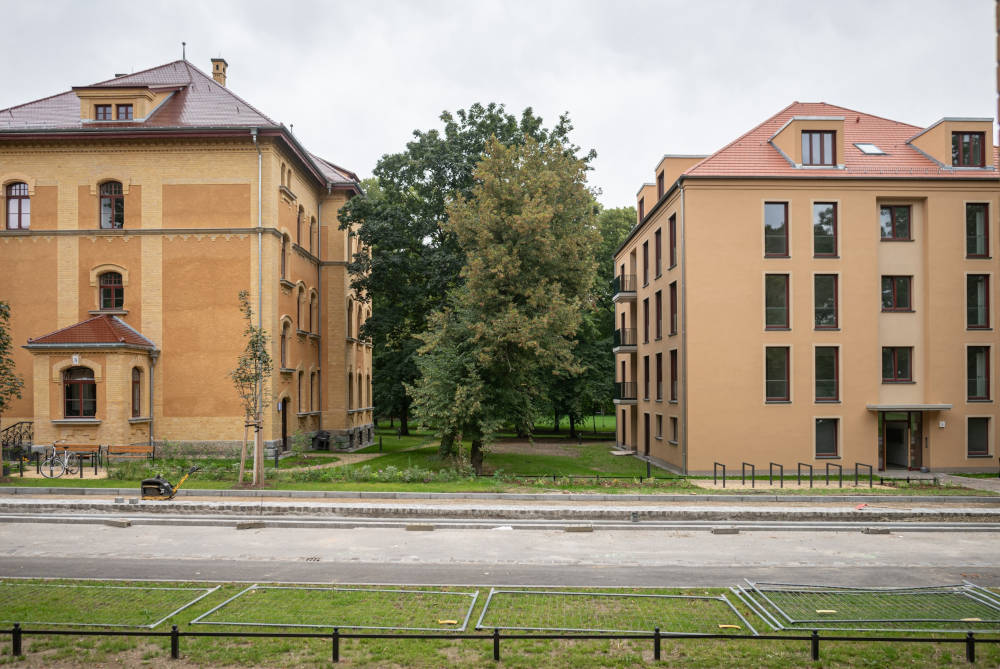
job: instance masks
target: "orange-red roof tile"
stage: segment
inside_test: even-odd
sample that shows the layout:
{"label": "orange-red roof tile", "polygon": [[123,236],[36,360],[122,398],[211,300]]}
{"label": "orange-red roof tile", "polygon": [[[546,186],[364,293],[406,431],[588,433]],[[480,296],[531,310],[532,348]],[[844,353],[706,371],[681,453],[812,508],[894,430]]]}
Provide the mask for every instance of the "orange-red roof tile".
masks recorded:
{"label": "orange-red roof tile", "polygon": [[[870,178],[929,177],[1000,178],[996,158],[992,169],[958,171],[942,167],[906,142],[923,128],[825,103],[805,103],[795,102],[686,171],[683,176],[739,177]],[[768,141],[794,116],[831,116],[844,118],[844,169],[818,170],[796,168]],[[873,142],[888,155],[865,155],[854,143]]]}
{"label": "orange-red roof tile", "polygon": [[29,346],[40,345],[70,345],[107,344],[124,345],[152,349],[156,348],[154,343],[143,335],[116,316],[106,315],[100,315],[28,341]]}

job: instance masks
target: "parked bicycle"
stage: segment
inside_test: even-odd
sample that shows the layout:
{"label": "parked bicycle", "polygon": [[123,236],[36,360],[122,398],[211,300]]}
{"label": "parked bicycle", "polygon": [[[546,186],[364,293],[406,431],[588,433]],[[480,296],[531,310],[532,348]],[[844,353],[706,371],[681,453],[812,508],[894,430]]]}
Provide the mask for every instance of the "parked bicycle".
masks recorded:
{"label": "parked bicycle", "polygon": [[52,452],[41,462],[40,471],[43,477],[48,478],[58,478],[66,474],[74,474],[78,472],[80,464],[78,456],[66,447],[59,449],[58,444],[64,441],[64,438],[51,443]]}

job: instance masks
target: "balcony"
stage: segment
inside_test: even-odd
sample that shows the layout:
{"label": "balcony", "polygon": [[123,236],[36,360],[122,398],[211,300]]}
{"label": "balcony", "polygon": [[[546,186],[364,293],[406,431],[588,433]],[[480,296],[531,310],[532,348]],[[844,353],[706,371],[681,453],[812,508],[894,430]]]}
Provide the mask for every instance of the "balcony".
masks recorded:
{"label": "balcony", "polygon": [[633,405],[637,403],[637,382],[615,382],[614,398],[614,404],[628,404]]}
{"label": "balcony", "polygon": [[613,282],[613,302],[626,301],[636,301],[636,296],[637,284],[636,275],[632,274],[615,276]]}
{"label": "balcony", "polygon": [[626,329],[617,329],[614,331],[613,346],[613,353],[637,353],[637,336],[636,329],[632,328]]}

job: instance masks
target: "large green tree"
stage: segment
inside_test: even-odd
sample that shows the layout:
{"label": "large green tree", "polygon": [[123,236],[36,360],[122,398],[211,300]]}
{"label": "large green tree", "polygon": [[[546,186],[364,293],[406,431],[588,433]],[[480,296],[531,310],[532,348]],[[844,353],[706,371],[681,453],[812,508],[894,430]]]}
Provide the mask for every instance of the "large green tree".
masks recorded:
{"label": "large green tree", "polygon": [[433,314],[416,363],[422,376],[411,388],[418,418],[447,435],[461,435],[472,442],[471,461],[478,474],[482,470],[483,448],[503,424],[528,425],[547,384],[537,383],[541,374],[579,373],[579,365],[573,354],[575,338],[595,278],[595,248],[599,242],[592,194],[586,184],[587,163],[556,142],[528,139],[521,145],[508,146],[492,138],[475,173],[477,183],[468,195],[448,205],[448,227],[465,256],[460,283],[449,292],[447,306]]}
{"label": "large green tree", "polygon": [[10,307],[5,301],[0,301],[0,418],[14,399],[18,399],[22,396],[23,380],[16,371],[12,355],[12,342],[9,325]]}
{"label": "large green tree", "polygon": [[[428,328],[428,315],[443,306],[449,290],[462,281],[459,274],[465,259],[454,233],[448,229],[448,203],[469,197],[475,184],[474,172],[489,139],[494,136],[503,145],[522,145],[527,139],[556,145],[569,155],[577,156],[581,150],[569,141],[570,121],[564,114],[550,130],[529,107],[518,117],[508,113],[502,105],[477,103],[462,111],[442,113],[443,129],[417,130],[403,152],[384,155],[374,169],[374,180],[366,185],[365,194],[351,199],[338,213],[342,228],[353,228],[362,252],[356,253],[350,266],[353,285],[363,300],[372,300],[372,317],[365,323],[362,335],[373,340],[375,406],[380,414],[400,417],[402,433],[407,434],[411,399],[406,386],[415,382],[420,373],[414,359],[422,341],[417,337]],[[581,158],[591,160],[593,152]]]}

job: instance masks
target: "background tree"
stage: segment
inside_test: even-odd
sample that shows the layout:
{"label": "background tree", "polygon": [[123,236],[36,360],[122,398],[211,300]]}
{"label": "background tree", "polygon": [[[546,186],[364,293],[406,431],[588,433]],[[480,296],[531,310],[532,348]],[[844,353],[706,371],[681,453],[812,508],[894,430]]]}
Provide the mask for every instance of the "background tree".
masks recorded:
{"label": "background tree", "polygon": [[[420,373],[415,361],[423,332],[428,328],[428,315],[444,306],[447,292],[460,283],[464,256],[453,232],[447,228],[449,202],[469,197],[475,184],[474,171],[491,136],[506,145],[522,145],[528,138],[543,143],[552,142],[574,157],[581,151],[568,140],[572,125],[565,114],[551,130],[544,127],[542,119],[527,107],[518,118],[506,112],[504,105],[476,103],[464,110],[442,113],[443,129],[417,130],[403,152],[382,156],[374,170],[374,179],[365,183],[365,194],[351,199],[339,212],[342,230],[351,228],[365,253],[356,253],[350,265],[352,284],[362,300],[372,300],[372,315],[365,323],[362,334],[373,341],[375,405],[381,414],[399,417],[401,434],[408,434],[408,418],[412,401],[407,388],[416,381]],[[587,162],[595,155],[592,151],[581,158]]]}
{"label": "background tree", "polygon": [[469,197],[457,200],[448,207],[449,228],[467,259],[460,273],[464,282],[448,292],[448,306],[433,314],[416,362],[422,377],[412,387],[417,415],[423,423],[457,431],[471,441],[471,462],[477,473],[482,471],[483,448],[504,423],[530,424],[538,398],[548,386],[536,382],[544,369],[554,373],[579,373],[573,354],[574,340],[593,283],[596,266],[594,255],[599,236],[594,221],[593,197],[586,185],[586,162],[556,142],[541,143],[529,138],[521,145],[507,146],[492,138],[475,173],[477,183]]}
{"label": "background tree", "polygon": [[262,435],[263,423],[263,411],[269,404],[269,394],[263,391],[272,375],[272,360],[268,349],[269,337],[264,329],[253,324],[253,314],[248,291],[244,290],[239,293],[240,309],[246,321],[244,336],[246,340],[245,348],[238,358],[237,366],[230,374],[245,411],[245,429],[241,452],[238,482],[242,485],[245,470],[247,443],[247,428],[254,428],[254,448],[252,485],[257,486],[262,485],[264,480],[264,452]]}
{"label": "background tree", "polygon": [[[14,399],[20,399],[22,395],[23,379],[16,373],[15,366],[12,356],[12,343],[9,326],[10,306],[4,301],[0,301],[0,420]],[[0,460],[2,460],[2,450],[0,450]]]}

